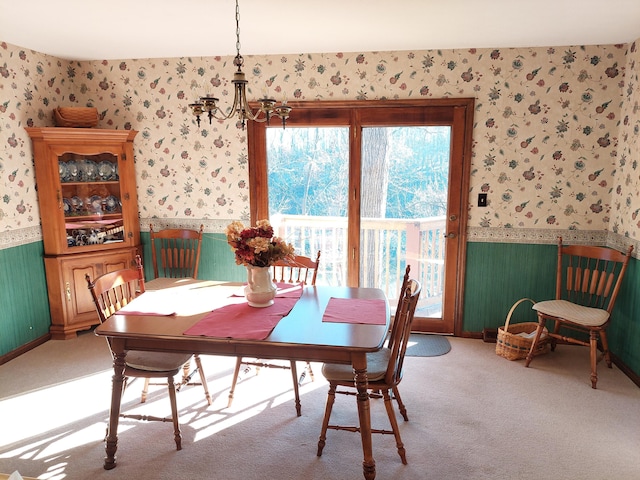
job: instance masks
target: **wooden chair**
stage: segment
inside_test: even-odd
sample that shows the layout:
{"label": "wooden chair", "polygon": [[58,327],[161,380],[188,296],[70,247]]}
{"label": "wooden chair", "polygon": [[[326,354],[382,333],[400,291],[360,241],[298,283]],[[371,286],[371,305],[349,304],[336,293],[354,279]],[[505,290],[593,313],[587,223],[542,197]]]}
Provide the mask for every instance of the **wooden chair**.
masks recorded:
{"label": "wooden chair", "polygon": [[[536,349],[547,320],[555,321],[553,331],[547,334],[551,340],[551,347],[554,351],[558,342],[590,346],[591,382],[592,388],[596,389],[597,379],[597,362],[603,358],[611,369],[611,359],[605,330],[610,323],[612,311],[634,246],[629,247],[626,253],[605,247],[583,246],[563,246],[561,236],[558,241],[558,256],[556,278],[556,299],[534,303],[533,309],[537,311],[538,325],[532,346],[525,362],[525,367],[529,366],[534,357],[533,353]],[[603,355],[597,359],[598,339],[600,339]],[[588,340],[579,337],[576,332],[588,334]]]}
{"label": "wooden chair", "polygon": [[[157,232],[152,229],[154,225],[150,224],[150,238],[154,278],[164,277],[169,278],[197,278],[201,250],[203,231],[203,224],[199,230],[187,229],[164,229]],[[177,391],[187,385],[200,385],[204,387],[206,400],[210,406],[212,401],[208,391],[200,357],[197,353],[193,356],[197,367],[191,371],[191,361],[185,363],[181,383],[177,386]],[[142,401],[145,401],[150,382],[147,378],[142,394]],[[200,373],[201,383],[191,382],[197,372]]]}
{"label": "wooden chair", "polygon": [[[144,276],[140,256],[136,257],[137,268],[120,270],[105,274],[97,278],[92,282],[88,273],[85,277],[98,313],[101,324],[132,300],[140,293],[144,293]],[[162,378],[166,379],[170,400],[175,441],[177,450],[181,450],[181,434],[179,426],[175,384],[174,377],[182,368],[183,364],[189,360],[192,355],[188,354],[136,351],[127,352],[124,374],[125,378],[125,389],[127,384],[127,379],[138,378]],[[143,415],[130,415],[122,414],[122,418],[131,418],[139,420],[158,421],[166,422],[165,418]],[[111,351],[110,339],[106,340]]]}
{"label": "wooden chair", "polygon": [[[367,372],[369,389],[382,392],[387,415],[391,426],[391,431],[383,429],[372,428],[372,433],[393,434],[395,438],[397,450],[403,464],[407,463],[405,450],[400,434],[390,393],[392,391],[400,407],[404,420],[408,420],[405,408],[399,395],[398,386],[402,378],[404,358],[411,331],[411,327],[421,288],[420,282],[410,278],[407,283],[400,301],[393,327],[392,333],[387,346],[376,352],[367,354]],[[318,443],[317,455],[320,456],[326,443],[326,434],[328,429],[343,430],[354,432],[360,432],[360,426],[342,426],[329,424],[336,394],[356,395],[353,370],[350,365],[336,364],[324,364],[321,371],[329,383],[328,396],[320,435]],[[340,386],[349,390],[336,390]]]}
{"label": "wooden chair", "polygon": [[184,229],[166,229],[155,232],[150,224],[150,238],[154,278],[162,277],[171,278],[197,278],[203,232],[203,225],[200,226],[200,230]]}
{"label": "wooden chair", "polygon": [[[410,265],[407,265],[398,296],[398,300],[395,312],[392,316],[389,330],[387,334],[386,343],[389,344],[395,333],[396,325],[395,320],[398,312],[400,312],[404,296],[409,285]],[[408,418],[405,407],[400,398],[399,393],[396,388],[393,397],[398,401],[400,412],[406,422]],[[377,398],[381,398],[382,396],[381,392],[373,389],[370,393],[370,397]]]}
{"label": "wooden chair", "polygon": [[318,250],[315,260],[305,256],[296,255],[294,260],[280,261],[275,263],[272,268],[273,274],[273,281],[278,282],[295,284],[298,283],[315,286],[319,265],[321,252]]}
{"label": "wooden chair", "polygon": [[[315,286],[318,271],[321,252],[318,250],[315,260],[305,256],[297,255],[294,260],[277,262],[273,266],[273,281],[287,283],[301,283],[308,285]],[[228,400],[228,408],[232,405],[236,385],[242,365],[246,366],[244,372],[246,373],[251,366],[255,366],[258,373],[260,368],[271,368],[290,369],[292,375],[294,390],[297,416],[301,416],[301,404],[299,396],[299,387],[302,383],[308,371],[312,382],[314,378],[310,362],[306,363],[305,369],[298,379],[297,366],[295,361],[290,361],[288,365],[266,362],[261,359],[255,359],[247,360],[243,357],[237,357],[237,359]]]}

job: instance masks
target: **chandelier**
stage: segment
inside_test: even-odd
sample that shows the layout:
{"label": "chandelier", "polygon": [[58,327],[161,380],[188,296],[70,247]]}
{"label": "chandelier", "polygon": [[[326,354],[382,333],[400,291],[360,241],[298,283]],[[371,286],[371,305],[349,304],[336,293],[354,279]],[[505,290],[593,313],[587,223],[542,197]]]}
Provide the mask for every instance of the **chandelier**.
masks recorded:
{"label": "chandelier", "polygon": [[253,112],[248,104],[246,88],[248,82],[242,68],[244,60],[240,52],[240,31],[239,22],[240,18],[238,0],[236,0],[236,53],[233,63],[237,68],[232,81],[235,93],[232,107],[225,115],[217,105],[218,98],[211,96],[203,96],[189,106],[196,117],[197,125],[200,128],[201,116],[206,115],[209,119],[210,125],[214,118],[218,120],[227,120],[236,116],[241,123],[243,131],[247,120],[270,123],[271,118],[275,115],[281,119],[283,128],[291,111],[285,100],[280,105],[276,105],[276,100],[271,98],[264,98],[258,99],[259,105],[257,112]]}

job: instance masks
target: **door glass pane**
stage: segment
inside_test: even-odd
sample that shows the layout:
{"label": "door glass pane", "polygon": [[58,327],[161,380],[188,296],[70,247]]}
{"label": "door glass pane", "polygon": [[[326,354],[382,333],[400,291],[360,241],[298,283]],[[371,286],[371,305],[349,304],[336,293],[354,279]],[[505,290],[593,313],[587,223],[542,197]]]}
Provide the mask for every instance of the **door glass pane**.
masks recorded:
{"label": "door glass pane", "polygon": [[315,258],[317,251],[321,251],[320,266],[316,285],[346,285],[347,271],[347,210],[349,158],[348,127],[337,127],[307,128],[287,126],[287,129],[267,128],[267,162],[270,221],[278,235],[294,245],[297,254]]}
{"label": "door glass pane", "polygon": [[441,317],[443,287],[445,224],[446,218],[451,130],[449,126],[422,126],[418,127],[380,127],[363,129],[362,144],[360,286],[382,288],[389,299],[391,308],[395,308],[406,265],[411,265],[411,277],[419,280],[422,284],[422,293],[416,316],[423,317]]}

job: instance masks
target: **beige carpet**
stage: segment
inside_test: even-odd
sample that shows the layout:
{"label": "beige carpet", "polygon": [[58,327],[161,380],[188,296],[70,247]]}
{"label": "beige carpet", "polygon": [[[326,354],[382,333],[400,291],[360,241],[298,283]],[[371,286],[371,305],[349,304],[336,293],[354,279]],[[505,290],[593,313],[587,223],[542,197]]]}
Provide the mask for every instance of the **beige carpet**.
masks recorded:
{"label": "beige carpet", "polygon": [[[289,371],[268,370],[239,382],[233,409],[226,408],[233,359],[218,357],[203,358],[215,404],[207,406],[200,387],[190,387],[178,394],[183,436],[183,451],[175,451],[170,424],[121,420],[117,469],[103,471],[104,437],[110,394],[110,359],[104,340],[87,333],[71,341],[51,341],[0,367],[0,473],[19,472],[43,479],[160,479],[245,479],[362,479],[362,457],[358,434],[330,431],[322,458],[316,457],[316,447],[327,389],[316,364],[316,381],[305,383],[302,389],[302,417],[295,417]],[[379,479],[531,479],[630,480],[640,478],[640,390],[617,369],[600,368],[599,390],[589,388],[588,349],[562,346],[554,353],[537,358],[529,369],[494,355],[495,346],[478,340],[450,338],[451,352],[437,357],[408,357],[401,392],[409,410],[410,422],[399,421],[409,464],[401,465],[392,436],[374,436],[374,451]],[[166,391],[157,386],[147,404],[139,406],[140,383],[134,383],[125,395],[126,408],[149,414],[169,414]],[[345,422],[356,420],[354,398],[339,396],[334,412]],[[379,400],[372,400],[373,423],[386,426],[384,407]]]}

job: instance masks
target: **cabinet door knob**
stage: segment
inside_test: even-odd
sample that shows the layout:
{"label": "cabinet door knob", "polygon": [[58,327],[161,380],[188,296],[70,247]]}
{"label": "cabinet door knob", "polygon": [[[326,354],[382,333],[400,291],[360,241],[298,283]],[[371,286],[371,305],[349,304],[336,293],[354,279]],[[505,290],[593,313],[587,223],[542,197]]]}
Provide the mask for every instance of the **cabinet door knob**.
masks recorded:
{"label": "cabinet door knob", "polygon": [[68,282],[66,282],[66,293],[67,301],[71,301],[72,300],[71,293],[70,283]]}

